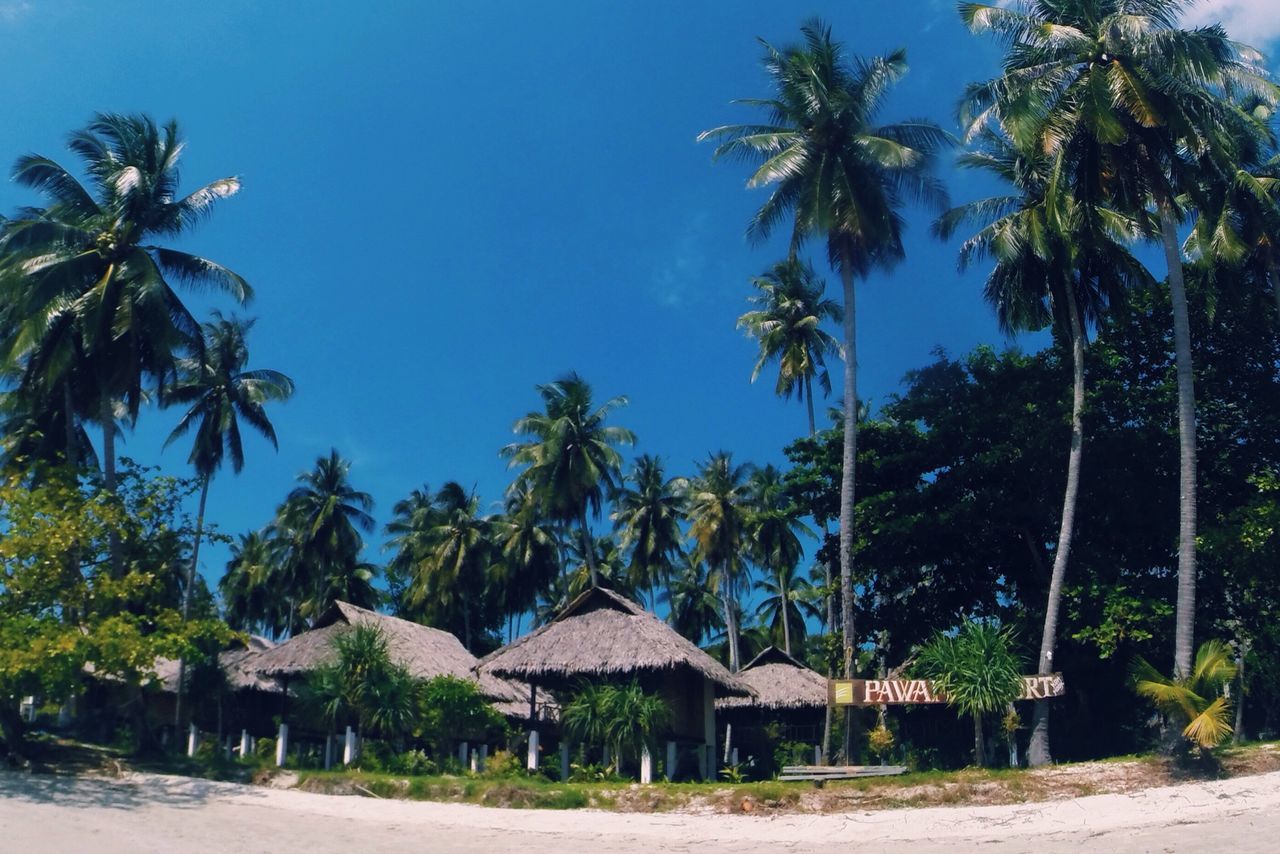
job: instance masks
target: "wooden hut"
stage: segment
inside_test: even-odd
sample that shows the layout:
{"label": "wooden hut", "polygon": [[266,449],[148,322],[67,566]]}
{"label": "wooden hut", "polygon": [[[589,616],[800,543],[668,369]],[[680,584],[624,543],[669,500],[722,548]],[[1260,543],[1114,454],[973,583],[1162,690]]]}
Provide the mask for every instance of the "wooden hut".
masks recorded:
{"label": "wooden hut", "polygon": [[[672,712],[667,752],[667,775],[673,775],[677,749],[682,746],[695,748],[700,776],[707,777],[714,772],[715,696],[751,696],[751,689],[717,661],[639,605],[611,591],[595,587],[579,595],[555,619],[480,660],[478,671],[483,675],[518,679],[531,685],[531,700],[540,688],[554,693],[570,691],[583,680],[638,679],[645,689],[662,695]],[[539,736],[535,727],[530,730],[529,766],[536,767]],[[562,769],[568,762],[562,749]]]}
{"label": "wooden hut", "polygon": [[[755,759],[755,766],[769,773],[772,769],[774,749],[778,742],[803,743],[815,748],[820,744],[829,688],[828,679],[781,650],[770,646],[755,657],[736,675],[753,689],[751,697],[727,697],[716,701],[716,707],[727,741],[735,745],[742,754]],[[807,762],[808,758],[792,757],[793,762]],[[814,762],[819,764],[815,750]]]}
{"label": "wooden hut", "polygon": [[446,675],[477,682],[481,694],[501,713],[510,718],[527,719],[530,713],[524,687],[493,676],[479,675],[475,672],[476,659],[455,636],[448,632],[379,613],[340,601],[329,608],[311,628],[254,657],[252,667],[257,674],[284,682],[305,677],[307,673],[337,661],[335,638],[353,626],[369,625],[378,628],[386,639],[391,660],[405,667],[414,678],[425,680]]}
{"label": "wooden hut", "polygon": [[[235,698],[233,703],[225,703],[220,699],[212,706],[192,709],[192,716],[203,730],[238,731],[244,729],[256,736],[269,734],[273,728],[272,716],[278,712],[283,699],[281,685],[255,670],[254,663],[257,655],[274,647],[273,641],[251,634],[245,642],[236,641],[231,647],[218,654],[217,661],[225,682],[225,690]],[[157,659],[154,668],[157,693],[149,702],[149,713],[161,726],[172,725],[180,666],[177,659]],[[189,661],[187,669],[188,681],[195,675]]]}

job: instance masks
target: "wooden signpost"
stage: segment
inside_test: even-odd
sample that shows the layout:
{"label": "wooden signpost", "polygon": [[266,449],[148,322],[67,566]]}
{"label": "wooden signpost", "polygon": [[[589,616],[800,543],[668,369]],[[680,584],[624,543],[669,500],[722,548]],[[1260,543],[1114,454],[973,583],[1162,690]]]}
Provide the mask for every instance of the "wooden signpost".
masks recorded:
{"label": "wooden signpost", "polygon": [[[838,706],[858,706],[900,704],[939,704],[947,702],[945,696],[936,690],[931,679],[895,679],[859,680],[829,680],[832,703]],[[1060,673],[1023,676],[1023,690],[1018,700],[1046,699],[1063,696],[1065,692],[1065,683]]]}

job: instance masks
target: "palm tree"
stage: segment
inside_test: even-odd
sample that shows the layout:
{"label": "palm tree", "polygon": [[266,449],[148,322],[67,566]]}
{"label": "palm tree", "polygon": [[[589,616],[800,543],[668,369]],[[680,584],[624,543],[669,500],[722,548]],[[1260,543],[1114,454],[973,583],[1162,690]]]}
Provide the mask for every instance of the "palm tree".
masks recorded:
{"label": "palm tree", "polygon": [[[214,320],[202,326],[203,344],[194,355],[179,362],[177,382],[165,393],[165,404],[190,404],[188,409],[166,440],[166,447],[196,426],[196,436],[188,461],[195,469],[201,485],[191,560],[187,571],[182,606],[183,621],[189,616],[191,594],[197,569],[209,487],[212,478],[229,454],[235,474],[243,470],[244,458],[240,424],[241,419],[278,448],[275,430],[263,407],[269,402],[286,400],[293,394],[294,384],[285,374],[271,370],[246,370],[248,351],[245,338],[254,321],[226,318],[215,311]],[[180,658],[178,688],[175,706],[175,726],[180,726],[185,662]]]}
{"label": "palm tree", "polygon": [[426,606],[433,622],[443,622],[456,613],[461,617],[464,647],[473,649],[472,615],[480,604],[487,573],[494,557],[489,520],[480,515],[480,500],[473,491],[469,492],[457,482],[449,481],[442,486],[435,498],[435,526],[428,532],[425,551],[421,554],[408,591],[409,603],[416,607]]}
{"label": "palm tree", "polygon": [[750,501],[750,488],[748,480],[753,468],[748,464],[735,465],[729,452],[721,451],[710,455],[699,467],[697,475],[690,481],[688,497],[689,537],[693,541],[695,560],[708,564],[710,585],[720,593],[729,650],[729,669],[735,673],[739,668],[740,600],[739,589],[748,568],[743,558],[748,535],[747,526]]}
{"label": "palm tree", "polygon": [[754,383],[768,362],[777,360],[779,368],[775,389],[777,395],[789,399],[794,393],[807,407],[810,437],[816,433],[813,398],[813,382],[816,377],[824,395],[829,395],[832,388],[824,357],[840,352],[837,340],[820,326],[825,321],[841,322],[842,314],[839,304],[823,296],[825,285],[814,273],[812,266],[793,257],[775,264],[761,276],[752,281],[758,293],[749,300],[760,308],[741,315],[736,324],[759,342],[759,354],[750,379]]}
{"label": "palm tree", "polygon": [[[490,519],[491,537],[499,558],[490,566],[490,582],[501,592],[505,613],[513,623],[517,616],[535,608],[539,594],[553,584],[561,567],[561,546],[555,532],[542,517],[538,500],[530,488],[509,491],[504,503],[504,513]],[[515,629],[513,624],[509,629],[510,639],[514,640]]]}
{"label": "palm tree", "polygon": [[639,456],[614,499],[614,510],[610,517],[620,535],[619,549],[630,556],[629,570],[631,586],[638,590],[648,589],[650,595],[651,610],[655,610],[657,586],[669,582],[674,566],[674,560],[681,554],[683,507],[688,481],[681,477],[667,478],[661,459],[650,455]]}
{"label": "palm tree", "polygon": [[526,441],[508,445],[503,451],[512,466],[525,466],[513,485],[517,490],[529,485],[539,497],[546,515],[554,521],[578,524],[592,585],[598,581],[588,516],[599,516],[605,496],[616,488],[622,461],[617,446],[635,444],[635,434],[624,428],[605,424],[608,415],[628,402],[624,396],[613,397],[597,408],[593,406],[591,387],[574,372],[548,384],[537,387],[544,404],[544,412],[532,412],[515,422],[513,432],[529,437]]}
{"label": "palm tree", "polygon": [[677,632],[695,644],[700,644],[708,637],[723,627],[720,604],[713,590],[704,564],[693,556],[686,553],[681,566],[675,572],[667,589],[660,598],[668,605],[668,621]]}
{"label": "palm tree", "polygon": [[776,584],[786,654],[791,655],[791,635],[793,600],[791,596],[796,568],[803,554],[803,548],[799,538],[801,534],[812,536],[812,532],[800,521],[797,508],[787,499],[781,472],[773,464],[752,471],[749,481],[751,507],[747,519],[748,542],[747,549],[750,556],[766,573],[774,576],[769,584]]}
{"label": "palm tree", "polygon": [[314,469],[298,475],[299,486],[292,490],[278,511],[273,525],[274,533],[286,546],[290,607],[289,632],[295,629],[295,616],[317,617],[337,599],[346,596],[354,604],[371,608],[377,601],[376,591],[369,584],[374,574],[373,568],[359,559],[365,543],[360,532],[372,532],[374,524],[371,514],[374,499],[367,493],[354,489],[350,481],[350,464],[333,448],[329,455],[317,458]]}
{"label": "palm tree", "polygon": [[6,259],[0,285],[18,320],[3,348],[5,364],[25,363],[28,378],[39,376],[46,389],[59,390],[67,424],[74,420],[72,407],[97,420],[104,434],[102,462],[105,488],[116,491],[116,401],[123,401],[129,421],[136,420],[149,378],[163,384],[172,376],[175,351],[200,348],[200,327],[173,288],[175,282],[225,293],[244,304],[252,291],[240,276],[210,260],[154,243],[183,235],[211,211],[214,202],[238,193],[240,182],[235,177],[222,178],[184,196],[178,196],[179,162],[183,146],[175,121],[158,128],[149,116],[99,114],[82,130],[71,135],[69,146],[82,160],[94,193],[54,160],[34,154],[18,158],[13,179],[45,196],[48,207],[26,210],[5,225],[0,248]]}
{"label": "palm tree", "polygon": [[1178,27],[1185,0],[1025,0],[1014,7],[962,3],[960,16],[974,33],[994,33],[1008,46],[1000,77],[968,88],[963,116],[971,132],[994,122],[1006,129],[1019,149],[1065,155],[1074,195],[1090,203],[1099,202],[1135,215],[1154,209],[1158,227],[1151,230],[1163,247],[1172,304],[1178,403],[1180,490],[1178,584],[1175,623],[1175,674],[1191,670],[1195,611],[1196,423],[1189,317],[1177,229],[1184,210],[1177,199],[1182,191],[1197,196],[1205,180],[1233,174],[1241,146],[1257,136],[1261,128],[1231,107],[1226,96],[1235,91],[1255,93],[1273,105],[1278,97],[1257,52],[1231,41],[1219,25],[1185,31]]}
{"label": "palm tree", "polygon": [[930,174],[934,155],[949,139],[934,123],[922,119],[878,126],[875,119],[891,86],[907,72],[905,52],[850,62],[826,25],[812,19],[801,28],[804,44],[779,50],[765,42],[764,66],[775,91],[770,99],[746,101],[767,113],[765,124],[719,126],[700,135],[699,140],[722,139],[715,156],[734,156],[760,162],[747,187],[773,186],[773,191],[749,223],[748,236],[755,241],[766,239],[789,212],[793,215],[792,247],[813,236],[825,237],[829,262],[842,278],[845,364],[843,469],[841,487],[840,542],[844,675],[852,677],[856,636],[853,623],[854,588],[852,571],[857,413],[855,279],[867,276],[873,268],[890,268],[903,257],[901,206],[909,198],[944,206],[945,193]]}
{"label": "palm tree", "polygon": [[[1082,203],[1062,191],[1063,156],[1048,157],[1035,150],[1019,151],[1008,137],[986,128],[978,136],[978,148],[960,157],[961,166],[983,170],[1007,183],[1017,194],[980,200],[947,211],[935,225],[936,234],[949,238],[963,222],[975,221],[981,229],[961,246],[960,269],[985,256],[995,261],[983,294],[994,309],[1002,331],[1009,335],[1051,326],[1069,342],[1073,377],[1070,446],[1059,534],[1050,581],[1039,659],[1039,673],[1051,673],[1063,586],[1071,550],[1083,452],[1084,429],[1086,322],[1097,321],[1112,303],[1121,299],[1126,288],[1149,282],[1150,276],[1124,246],[1141,232],[1138,223],[1116,212]],[[1033,767],[1049,763],[1049,700],[1036,701],[1028,758]]]}
{"label": "palm tree", "polygon": [[802,650],[807,633],[806,618],[821,620],[823,610],[816,604],[821,598],[820,592],[807,580],[798,574],[797,564],[786,568],[779,568],[772,574],[763,575],[754,586],[760,597],[755,614],[762,625],[767,626],[775,639],[780,639],[785,652],[791,656],[793,646]]}
{"label": "palm tree", "polygon": [[279,589],[280,571],[279,551],[263,532],[251,532],[240,536],[237,542],[231,544],[231,557],[226,566],[225,573],[218,586],[224,605],[224,618],[231,627],[239,631],[261,633],[277,639],[286,631],[289,614],[283,605],[287,597],[287,591]]}
{"label": "palm tree", "polygon": [[1202,644],[1197,652],[1194,666],[1186,677],[1171,679],[1162,675],[1143,659],[1137,658],[1132,667],[1133,688],[1139,695],[1151,700],[1164,714],[1181,718],[1185,723],[1182,736],[1204,751],[1220,745],[1233,731],[1229,721],[1229,706],[1225,690],[1235,677],[1236,669],[1229,646],[1221,641],[1211,640]]}

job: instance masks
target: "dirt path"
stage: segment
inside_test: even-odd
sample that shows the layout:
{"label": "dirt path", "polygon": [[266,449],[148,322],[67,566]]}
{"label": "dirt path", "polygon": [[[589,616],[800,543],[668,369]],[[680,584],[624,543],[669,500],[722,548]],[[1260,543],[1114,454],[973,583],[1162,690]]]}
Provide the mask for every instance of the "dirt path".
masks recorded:
{"label": "dirt path", "polygon": [[329,796],[159,775],[132,774],[120,780],[0,774],[0,850],[31,852],[273,852],[277,854],[344,852],[442,851],[533,854],[574,851],[611,852],[697,851],[701,854],[768,849],[804,852],[856,845],[860,852],[910,849],[914,854],[982,848],[993,852],[1144,852],[1229,850],[1234,854],[1275,851],[1280,837],[1280,772],[1258,776],[1029,805],[892,810],[821,816],[752,817],[499,810],[472,806]]}

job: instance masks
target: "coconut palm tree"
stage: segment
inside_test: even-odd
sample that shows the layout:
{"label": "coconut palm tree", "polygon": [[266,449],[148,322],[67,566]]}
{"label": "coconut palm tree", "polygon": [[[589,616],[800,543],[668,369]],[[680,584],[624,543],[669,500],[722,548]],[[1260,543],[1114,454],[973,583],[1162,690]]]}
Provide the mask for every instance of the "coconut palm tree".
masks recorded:
{"label": "coconut palm tree", "polygon": [[709,455],[689,484],[688,500],[689,538],[693,541],[695,559],[709,566],[709,583],[720,594],[729,650],[729,664],[732,672],[737,672],[741,663],[739,652],[740,616],[740,589],[751,580],[745,577],[750,569],[744,558],[748,539],[748,518],[751,499],[749,480],[753,468],[750,464],[735,465],[729,452],[721,451]]}
{"label": "coconut palm tree", "polygon": [[[203,344],[193,356],[180,360],[177,381],[165,392],[165,405],[190,405],[165,442],[166,447],[195,427],[196,435],[188,461],[193,465],[201,485],[191,559],[186,576],[182,607],[183,621],[188,618],[203,531],[209,484],[228,455],[236,474],[243,470],[244,456],[240,424],[242,420],[278,448],[275,430],[265,410],[265,403],[288,400],[294,389],[292,380],[278,371],[261,369],[246,370],[249,356],[245,338],[254,321],[224,317],[216,311],[213,320],[202,326]],[[185,662],[180,658],[178,691],[175,706],[175,726],[180,726]]]}
{"label": "coconut palm tree", "polygon": [[317,458],[314,469],[298,475],[299,486],[292,490],[277,512],[271,534],[281,541],[286,554],[282,574],[289,580],[283,585],[288,591],[291,604],[290,633],[295,629],[296,616],[317,618],[338,598],[347,597],[353,604],[372,608],[377,602],[376,592],[369,584],[376,571],[359,559],[365,543],[360,533],[373,531],[373,498],[368,493],[356,490],[350,482],[350,464],[333,448],[329,455]]}
{"label": "coconut palm tree", "polygon": [[[977,147],[959,158],[963,167],[978,169],[1000,178],[1015,194],[979,200],[950,210],[935,223],[935,233],[949,238],[963,222],[976,222],[981,229],[964,243],[959,257],[962,270],[981,257],[994,261],[983,295],[995,311],[1000,328],[1009,335],[1051,326],[1069,343],[1072,369],[1071,435],[1062,513],[1050,581],[1039,658],[1039,673],[1051,673],[1063,586],[1072,544],[1083,453],[1084,429],[1086,323],[1097,321],[1130,287],[1150,283],[1150,276],[1125,246],[1140,235],[1141,227],[1131,218],[1111,210],[1082,203],[1063,191],[1063,157],[1018,150],[1007,136],[986,128],[977,137]],[[1049,700],[1036,701],[1028,758],[1033,767],[1049,763]]]}
{"label": "coconut palm tree", "polygon": [[631,586],[638,590],[649,590],[651,610],[656,610],[656,591],[659,586],[668,583],[681,550],[684,497],[688,486],[688,479],[680,477],[667,478],[661,459],[650,455],[641,455],[625,478],[613,502],[615,508],[610,517],[620,535],[619,549],[630,557],[629,570]]}
{"label": "coconut palm tree", "polygon": [[753,470],[748,483],[751,505],[747,520],[747,551],[753,561],[765,571],[766,576],[772,576],[765,589],[776,585],[777,604],[780,609],[785,651],[791,655],[792,614],[795,604],[790,594],[795,587],[795,572],[803,553],[800,535],[814,535],[800,520],[797,508],[786,497],[782,474],[774,465]]}
{"label": "coconut palm tree", "polygon": [[887,56],[850,61],[827,27],[815,18],[801,28],[804,44],[778,49],[765,42],[764,66],[774,90],[770,98],[745,102],[766,112],[765,123],[716,127],[700,135],[698,140],[720,140],[715,157],[734,156],[759,163],[747,187],[772,187],[772,192],[748,224],[748,236],[754,241],[765,240],[790,213],[793,248],[812,236],[826,239],[828,260],[842,278],[845,364],[843,466],[841,487],[840,550],[845,677],[852,676],[856,636],[853,623],[853,523],[857,422],[855,279],[866,277],[875,268],[888,269],[904,256],[902,207],[909,199],[945,206],[945,193],[930,173],[935,153],[948,143],[947,135],[927,119],[880,125],[876,120],[888,91],[907,71],[905,52],[897,51]]}
{"label": "coconut palm tree", "polygon": [[820,605],[821,593],[806,579],[798,574],[798,566],[793,564],[790,568],[779,568],[774,573],[762,576],[754,586],[760,597],[755,613],[760,624],[767,627],[776,640],[780,640],[784,650],[791,656],[793,646],[798,650],[803,649],[807,632],[806,619],[821,620],[823,615]]}
{"label": "coconut palm tree", "polygon": [[625,428],[605,424],[609,414],[628,403],[624,396],[613,397],[598,407],[593,404],[591,386],[574,372],[538,388],[544,404],[544,412],[532,412],[515,422],[513,431],[528,438],[508,446],[502,451],[512,466],[525,466],[513,485],[518,490],[530,486],[542,503],[546,516],[552,520],[578,526],[592,585],[598,582],[589,516],[599,517],[605,497],[615,489],[619,480],[622,460],[617,447],[636,443],[634,434]]}
{"label": "coconut palm tree", "polygon": [[1250,92],[1275,105],[1278,95],[1256,51],[1231,41],[1220,26],[1180,30],[1179,18],[1186,4],[1183,0],[1025,0],[1013,6],[961,3],[960,15],[972,32],[995,34],[1007,47],[1001,76],[969,87],[961,117],[970,132],[997,123],[1022,151],[1037,148],[1052,156],[1062,152],[1068,163],[1072,191],[1079,199],[1135,214],[1153,210],[1158,226],[1150,231],[1162,245],[1172,303],[1178,404],[1180,491],[1177,600],[1175,622],[1175,673],[1188,674],[1192,661],[1196,577],[1196,424],[1189,317],[1177,228],[1185,212],[1178,195],[1197,196],[1207,179],[1216,181],[1234,173],[1241,146],[1261,131],[1229,104],[1230,93]]}
{"label": "coconut palm tree", "polygon": [[689,554],[685,554],[680,566],[676,570],[667,588],[659,598],[668,605],[668,621],[676,631],[695,644],[700,644],[707,638],[723,627],[720,602],[713,590],[704,563]]}
{"label": "coconut palm tree", "polygon": [[279,589],[280,569],[279,554],[272,541],[262,531],[241,534],[237,541],[231,544],[231,556],[218,586],[224,605],[224,618],[231,627],[240,631],[263,634],[276,639],[287,631],[288,612],[286,591]]}
{"label": "coconut palm tree", "polygon": [[1135,691],[1141,696],[1150,700],[1165,714],[1186,721],[1182,736],[1203,751],[1218,746],[1231,735],[1230,712],[1225,690],[1235,677],[1236,671],[1230,647],[1221,641],[1211,640],[1202,644],[1197,652],[1194,666],[1186,677],[1166,678],[1141,657],[1135,659],[1131,674]]}
{"label": "coconut palm tree", "polygon": [[509,491],[504,502],[504,512],[490,519],[491,537],[499,558],[490,566],[490,581],[500,594],[509,623],[509,636],[514,641],[516,617],[535,608],[539,594],[553,584],[561,567],[561,544],[555,532],[542,516],[540,504],[532,490],[527,487]]}
{"label": "coconut palm tree", "polygon": [[825,396],[830,394],[831,386],[825,360],[827,355],[838,354],[839,346],[835,338],[821,326],[824,321],[840,322],[843,314],[838,303],[823,296],[825,285],[815,274],[812,266],[793,256],[775,264],[752,282],[757,292],[749,301],[759,308],[741,315],[736,324],[759,342],[759,354],[750,379],[754,383],[767,363],[777,360],[779,367],[774,393],[788,399],[793,395],[807,405],[810,436],[816,433],[813,398],[813,382],[815,377]]}
{"label": "coconut palm tree", "polygon": [[81,158],[92,192],[56,161],[34,154],[18,158],[13,180],[42,194],[48,203],[44,209],[28,209],[4,224],[0,252],[6,257],[0,287],[19,320],[3,345],[5,364],[26,364],[28,378],[38,375],[47,388],[61,390],[66,422],[72,421],[71,407],[80,408],[103,429],[103,485],[113,493],[116,486],[116,403],[122,402],[129,421],[135,421],[150,379],[163,385],[173,374],[176,351],[200,348],[200,327],[175,290],[175,283],[221,292],[244,304],[252,293],[243,278],[211,260],[157,244],[183,235],[210,212],[214,203],[240,191],[237,177],[222,178],[183,196],[178,195],[179,163],[183,145],[176,121],[159,127],[146,115],[98,114],[85,129],[71,135],[69,147]]}

